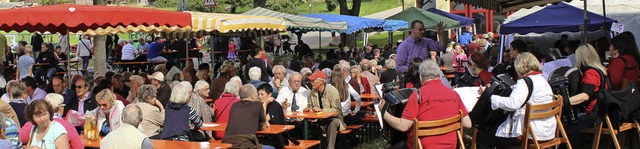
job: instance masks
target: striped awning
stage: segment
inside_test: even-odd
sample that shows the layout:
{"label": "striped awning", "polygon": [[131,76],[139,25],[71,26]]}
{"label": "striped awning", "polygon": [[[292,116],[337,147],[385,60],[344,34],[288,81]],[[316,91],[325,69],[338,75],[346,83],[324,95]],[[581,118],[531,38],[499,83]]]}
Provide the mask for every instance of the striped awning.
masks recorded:
{"label": "striped awning", "polygon": [[152,33],[173,32],[181,32],[190,31],[192,27],[188,26],[183,28],[178,27],[156,26],[132,26],[130,25],[125,27],[121,26],[116,27],[98,28],[94,30],[88,30],[84,33],[91,36],[99,35],[103,35],[121,33],[134,33],[134,32],[138,33],[142,32],[147,33]]}
{"label": "striped awning", "polygon": [[286,31],[286,27],[285,22],[282,18],[277,18],[265,16],[256,16],[233,14],[211,13],[194,12],[190,12],[192,15],[192,31],[199,31],[203,30],[207,32],[211,32],[216,31],[221,34],[239,32],[256,30],[279,31]]}
{"label": "striped awning", "polygon": [[461,3],[465,4],[469,4],[487,9],[495,10],[501,13],[505,13],[509,11],[516,10],[518,10],[522,8],[531,8],[531,7],[544,5],[552,3],[556,3],[564,1],[570,2],[572,0],[450,0],[453,2]]}
{"label": "striped awning", "polygon": [[267,16],[279,18],[283,18],[286,22],[287,31],[288,30],[314,31],[324,31],[339,32],[343,32],[347,30],[347,26],[345,22],[338,22],[328,23],[322,20],[323,19],[302,16],[284,13],[271,10],[259,7],[257,7],[242,14],[244,15],[263,16]]}

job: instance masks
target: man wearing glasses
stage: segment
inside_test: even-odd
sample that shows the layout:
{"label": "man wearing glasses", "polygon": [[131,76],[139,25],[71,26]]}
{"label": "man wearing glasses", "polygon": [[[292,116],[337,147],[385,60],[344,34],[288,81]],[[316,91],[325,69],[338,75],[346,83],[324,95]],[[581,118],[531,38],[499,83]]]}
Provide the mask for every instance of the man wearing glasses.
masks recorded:
{"label": "man wearing glasses", "polygon": [[[439,42],[428,38],[423,38],[423,33],[425,30],[423,21],[418,20],[414,20],[411,24],[410,36],[399,45],[397,49],[397,68],[396,68],[399,73],[405,73],[411,61],[416,58],[420,58],[424,60],[430,58],[429,51],[441,51],[443,43],[439,43]],[[438,36],[441,42],[444,42],[443,38],[447,35],[444,34],[444,27],[441,21],[437,26]]]}
{"label": "man wearing glasses", "polygon": [[76,93],[76,95],[67,105],[69,106],[65,106],[65,110],[63,114],[64,118],[68,112],[68,110],[74,110],[78,112],[82,115],[87,111],[90,110],[94,109],[98,106],[97,105],[95,101],[90,101],[90,97],[91,97],[89,90],[89,86],[84,79],[80,79],[75,82],[75,85],[73,89],[74,89]]}

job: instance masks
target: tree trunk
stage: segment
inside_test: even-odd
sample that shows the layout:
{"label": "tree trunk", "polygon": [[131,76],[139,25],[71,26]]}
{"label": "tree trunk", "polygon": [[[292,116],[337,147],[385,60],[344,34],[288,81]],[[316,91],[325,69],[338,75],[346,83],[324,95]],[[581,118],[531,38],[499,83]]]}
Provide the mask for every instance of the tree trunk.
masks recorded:
{"label": "tree trunk", "polygon": [[[352,0],[352,7],[353,8],[349,9],[347,4],[347,0],[337,0],[338,3],[340,8],[340,14],[342,15],[359,16],[361,5],[362,0]],[[357,44],[355,37],[358,33],[356,32],[350,35],[342,34],[341,35],[341,42],[343,43],[350,48],[352,48],[356,47],[356,42]]]}
{"label": "tree trunk", "polygon": [[266,4],[266,0],[253,0],[253,8],[261,7],[264,8]]}
{"label": "tree trunk", "polygon": [[236,12],[236,8],[237,7],[234,6],[230,7],[230,11],[229,9],[230,14],[235,14]]}
{"label": "tree trunk", "polygon": [[[94,73],[99,72],[103,74],[106,73],[107,69],[106,64],[106,36],[102,35],[97,35],[99,36],[94,36],[94,54],[93,58],[94,62],[93,64],[94,68]],[[106,5],[106,0],[94,0],[94,5]]]}

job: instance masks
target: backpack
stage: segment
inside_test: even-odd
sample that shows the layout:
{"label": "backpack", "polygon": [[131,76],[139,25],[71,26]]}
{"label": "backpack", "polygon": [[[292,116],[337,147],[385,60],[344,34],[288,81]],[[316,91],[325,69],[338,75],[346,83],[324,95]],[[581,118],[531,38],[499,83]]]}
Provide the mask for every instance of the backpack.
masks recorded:
{"label": "backpack", "polygon": [[[624,65],[623,73],[629,71],[639,71],[638,68],[639,67],[629,67],[625,58],[624,57],[620,57],[621,60],[623,61]],[[622,81],[622,87],[619,88],[623,89],[630,85],[634,85],[635,81],[633,80],[628,80],[623,78]]]}
{"label": "backpack", "polygon": [[569,98],[581,92],[580,89],[580,83],[582,76],[579,69],[574,67],[561,67],[551,72],[548,82],[553,90],[554,94],[559,95],[563,97],[563,106],[561,119],[562,123],[566,125],[571,124],[578,124],[578,115],[580,111],[584,111],[584,105],[578,105],[572,106],[569,100]]}
{"label": "backpack", "polygon": [[[515,112],[513,111],[506,111],[499,109],[493,110],[491,106],[491,101],[490,97],[493,95],[505,96],[509,96],[512,91],[511,86],[517,84],[507,75],[502,74],[492,78],[492,82],[491,86],[486,89],[482,94],[478,101],[474,106],[472,111],[469,114],[472,122],[475,127],[481,130],[486,130],[498,127],[509,117]],[[525,77],[524,79],[529,89],[529,91],[526,99],[520,107],[520,108],[524,107],[529,100],[533,90],[532,89],[533,85],[532,81],[529,77]]]}

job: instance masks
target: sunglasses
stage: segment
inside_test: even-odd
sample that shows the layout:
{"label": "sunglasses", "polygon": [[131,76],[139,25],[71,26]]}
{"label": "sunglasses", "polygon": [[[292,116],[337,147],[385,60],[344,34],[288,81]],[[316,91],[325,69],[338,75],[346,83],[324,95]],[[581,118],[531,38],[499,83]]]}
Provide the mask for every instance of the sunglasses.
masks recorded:
{"label": "sunglasses", "polygon": [[81,89],[86,86],[80,85],[74,87],[77,89]]}

